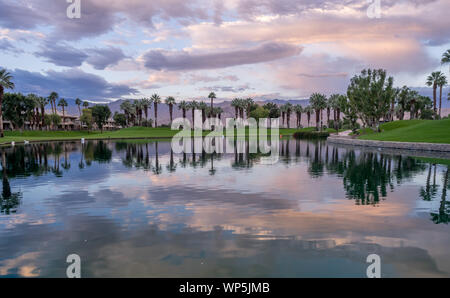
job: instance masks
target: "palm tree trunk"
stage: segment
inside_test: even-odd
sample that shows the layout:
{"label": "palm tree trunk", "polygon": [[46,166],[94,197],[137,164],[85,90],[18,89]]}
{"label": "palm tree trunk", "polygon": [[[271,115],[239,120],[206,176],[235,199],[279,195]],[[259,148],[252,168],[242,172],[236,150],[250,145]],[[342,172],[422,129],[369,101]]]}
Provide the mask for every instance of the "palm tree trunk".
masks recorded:
{"label": "palm tree trunk", "polygon": [[0,137],[2,138],[4,137],[3,122],[3,117],[2,106],[4,90],[3,86],[0,85]]}

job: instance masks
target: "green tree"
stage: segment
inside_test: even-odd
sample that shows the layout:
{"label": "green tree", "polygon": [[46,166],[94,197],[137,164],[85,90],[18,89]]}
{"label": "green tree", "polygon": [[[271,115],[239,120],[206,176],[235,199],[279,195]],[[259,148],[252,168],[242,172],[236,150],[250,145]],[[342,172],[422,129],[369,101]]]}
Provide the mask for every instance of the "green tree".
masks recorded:
{"label": "green tree", "polygon": [[3,113],[2,109],[4,92],[5,89],[14,89],[15,87],[14,83],[12,81],[13,78],[11,74],[4,69],[0,69],[0,137],[2,138],[4,137],[3,120]]}
{"label": "green tree", "polygon": [[48,98],[51,104],[52,109],[52,113],[55,114],[56,114],[56,101],[59,97],[58,93],[55,92],[51,92],[51,93]]}
{"label": "green tree", "polygon": [[76,98],[75,103],[77,106],[79,111],[79,115],[81,118],[81,107],[82,101],[78,98]]}
{"label": "green tree", "polygon": [[363,70],[360,75],[357,75],[352,78],[349,86],[347,92],[348,99],[350,104],[349,108],[353,109],[352,113],[356,113],[365,125],[373,128],[379,131],[379,127],[380,119],[388,114],[393,97],[397,94],[393,84],[394,81],[392,77],[387,77],[386,71],[381,69],[377,70],[367,69],[369,70]]}
{"label": "green tree", "polygon": [[173,119],[173,108],[176,103],[176,101],[174,97],[170,96],[166,98],[165,103],[165,104],[169,106],[170,123],[172,123]]}
{"label": "green tree", "polygon": [[211,106],[210,104],[211,110],[211,114],[213,110],[213,102],[215,98],[216,100],[216,94],[213,92],[211,92],[208,96],[209,100],[210,98]]}
{"label": "green tree", "polygon": [[434,72],[433,71],[431,75],[427,77],[426,85],[432,87],[433,89],[433,109],[435,114],[435,118],[437,118],[438,113],[437,112],[437,88],[441,79],[443,75],[442,72],[438,71]]}
{"label": "green tree", "polygon": [[104,126],[107,122],[111,115],[111,112],[108,106],[104,105],[97,105],[91,108],[92,112],[92,116],[94,121],[100,129],[103,134],[103,128]]}
{"label": "green tree", "polygon": [[85,124],[88,130],[89,132],[90,130],[91,132],[94,121],[92,114],[92,110],[90,109],[83,109],[82,112],[82,116],[80,117],[80,121]]}
{"label": "green tree", "polygon": [[315,110],[316,118],[316,129],[317,131],[322,130],[321,119],[322,110],[326,108],[327,106],[327,99],[325,95],[317,93],[313,93],[310,98],[309,103],[310,101],[311,107]]}
{"label": "green tree", "polygon": [[[62,108],[63,119],[63,123],[65,123],[65,109],[68,105],[67,101],[63,98],[59,100],[58,105],[59,106]],[[66,129],[65,125],[63,126],[64,130]]]}
{"label": "green tree", "polygon": [[447,79],[445,75],[442,75],[439,79],[437,83],[438,87],[440,88],[439,103],[439,113],[438,111],[439,117],[441,117],[442,103],[442,97],[443,87],[447,85],[448,83]]}
{"label": "green tree", "polygon": [[121,113],[115,112],[113,119],[116,125],[123,127],[125,127],[127,122],[125,114]]}
{"label": "green tree", "polygon": [[158,115],[158,103],[159,105],[161,103],[161,99],[159,95],[155,94],[153,94],[151,98],[152,101],[154,105],[155,121],[155,127],[158,127],[157,121]]}

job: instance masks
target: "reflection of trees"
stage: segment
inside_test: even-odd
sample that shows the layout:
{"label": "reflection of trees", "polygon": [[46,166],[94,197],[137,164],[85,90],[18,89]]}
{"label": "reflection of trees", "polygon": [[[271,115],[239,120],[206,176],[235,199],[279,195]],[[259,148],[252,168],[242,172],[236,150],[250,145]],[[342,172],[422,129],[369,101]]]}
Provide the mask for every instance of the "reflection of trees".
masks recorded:
{"label": "reflection of trees", "polygon": [[6,155],[4,151],[2,151],[2,192],[0,198],[0,212],[6,214],[15,213],[17,209],[20,204],[21,192],[12,193],[11,190],[10,184],[8,179],[6,163]]}
{"label": "reflection of trees", "polygon": [[447,167],[446,171],[443,177],[443,183],[441,200],[439,210],[437,213],[431,213],[432,221],[436,224],[438,224],[443,223],[448,224],[450,219],[450,202],[446,201],[447,191],[450,185],[449,184],[449,175],[450,167]]}

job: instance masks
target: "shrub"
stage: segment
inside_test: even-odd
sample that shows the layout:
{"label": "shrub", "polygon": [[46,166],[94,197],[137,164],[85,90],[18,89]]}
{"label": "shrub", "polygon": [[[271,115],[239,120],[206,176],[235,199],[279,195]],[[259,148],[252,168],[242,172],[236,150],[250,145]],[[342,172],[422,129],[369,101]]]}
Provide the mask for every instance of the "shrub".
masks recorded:
{"label": "shrub", "polygon": [[312,139],[325,138],[329,137],[330,133],[325,131],[320,132],[318,131],[298,131],[293,134],[294,138],[301,139]]}

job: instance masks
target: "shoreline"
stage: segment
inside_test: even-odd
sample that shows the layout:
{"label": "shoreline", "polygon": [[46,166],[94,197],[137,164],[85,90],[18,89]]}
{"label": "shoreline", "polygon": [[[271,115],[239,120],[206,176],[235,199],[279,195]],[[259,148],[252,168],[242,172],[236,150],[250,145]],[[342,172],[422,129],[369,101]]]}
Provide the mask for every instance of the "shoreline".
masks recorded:
{"label": "shoreline", "polygon": [[345,137],[330,136],[327,140],[327,143],[334,144],[347,145],[363,147],[376,148],[391,149],[412,151],[421,152],[439,152],[450,153],[450,144],[440,143],[433,143],[411,142],[399,142],[389,141],[367,140],[356,139]]}

